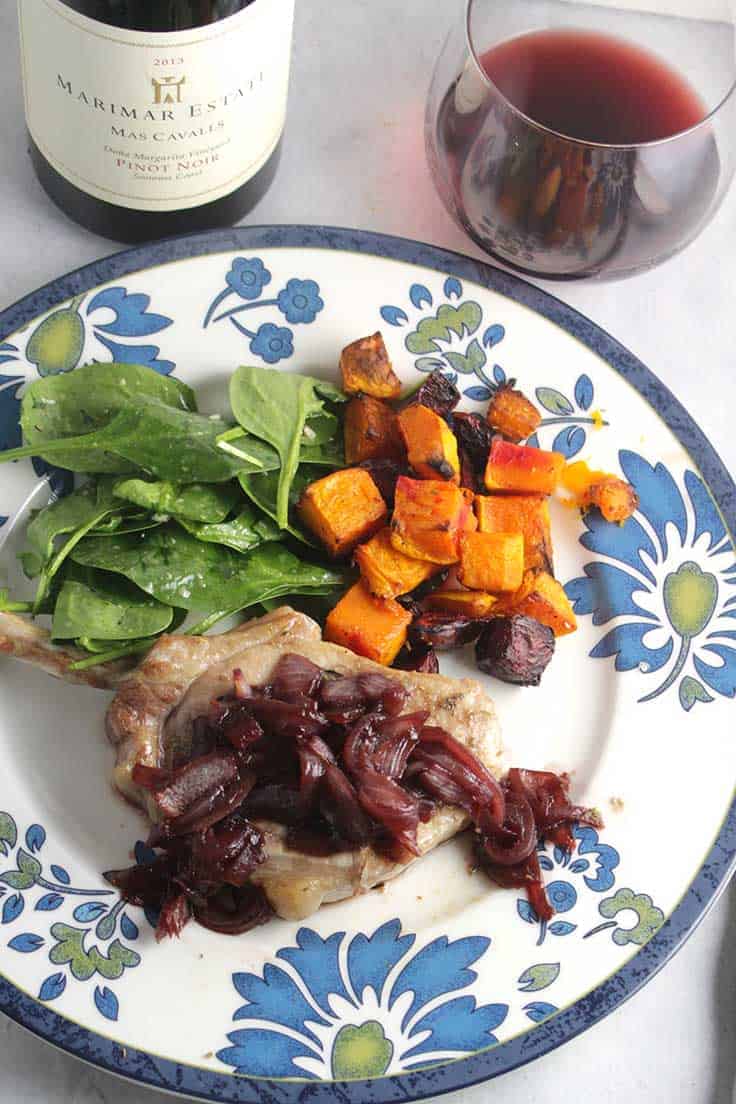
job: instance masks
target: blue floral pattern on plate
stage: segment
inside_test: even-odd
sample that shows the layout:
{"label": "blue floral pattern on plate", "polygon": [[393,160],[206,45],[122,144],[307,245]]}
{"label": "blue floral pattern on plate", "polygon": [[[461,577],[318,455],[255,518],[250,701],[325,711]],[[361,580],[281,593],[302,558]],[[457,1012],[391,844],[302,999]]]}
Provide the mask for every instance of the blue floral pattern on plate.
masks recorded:
{"label": "blue floral pattern on plate", "polygon": [[[384,305],[379,309],[382,320],[395,328],[413,326],[404,339],[405,348],[414,358],[414,367],[421,372],[440,371],[461,387],[464,397],[474,402],[484,403],[490,400],[499,387],[514,383],[500,363],[490,363],[489,355],[506,338],[506,328],[500,322],[485,320],[483,308],[476,300],[465,299],[462,281],[448,276],[443,285],[444,302],[440,303],[431,315],[424,311],[435,306],[435,298],[425,284],[412,283],[408,294],[412,319],[404,308],[394,305]],[[535,392],[537,401],[545,413],[538,432],[529,439],[529,445],[540,446],[539,432],[546,438],[542,446],[561,452],[568,459],[578,454],[586,444],[588,428],[607,425],[598,411],[593,411],[594,385],[588,374],[582,373],[575,383],[572,400],[554,387],[538,387]],[[554,427],[554,436],[547,441],[547,427]],[[476,376],[476,383],[461,379]]]}
{"label": "blue floral pattern on plate", "polygon": [[[72,370],[85,360],[102,359],[125,363],[143,364],[163,374],[170,374],[175,367],[174,362],[160,357],[161,347],[133,339],[146,338],[160,333],[172,325],[171,318],[150,310],[151,299],[148,294],[128,292],[124,286],[112,286],[90,295],[82,294],[47,315],[28,334],[23,344],[6,343],[0,346],[0,365],[19,365],[25,373],[30,369],[42,377]],[[0,427],[10,420],[1,406]],[[10,447],[2,436],[0,448]],[[9,377],[0,378],[0,390]]]}
{"label": "blue floral pattern on plate", "polygon": [[[47,873],[39,855],[46,842],[46,832],[40,824],[29,825],[21,845],[16,821],[10,814],[0,811],[0,856],[4,860],[0,874],[0,925],[11,935],[6,944],[13,953],[28,955],[43,951],[52,966],[62,967],[44,978],[38,989],[38,999],[46,1003],[57,1000],[65,991],[69,979],[84,983],[99,977],[103,982],[119,980],[126,970],[138,966],[142,957],[128,945],[139,937],[139,930],[122,899],[112,902],[106,899],[116,896],[113,889],[85,889],[74,886],[69,872],[57,863],[50,863]],[[116,1021],[119,1013],[119,996],[107,984],[97,984],[92,994],[95,1008],[103,1018]],[[49,913],[54,913],[53,922],[43,919]]]}
{"label": "blue floral pattern on plate", "polygon": [[[403,931],[400,919],[392,919],[369,935],[337,932],[325,937],[306,927],[296,934],[297,947],[281,948],[260,974],[234,973],[232,983],[245,1002],[234,1012],[234,1020],[246,1022],[227,1036],[231,1045],[220,1050],[216,1057],[238,1072],[267,1077],[295,1077],[328,1079],[367,1078],[408,1071],[497,1043],[494,1031],[505,1022],[511,1006],[502,1002],[480,1005],[472,991],[479,975],[471,968],[489,952],[493,940],[486,934],[451,940],[445,934],[417,949],[417,936]],[[573,918],[585,892],[603,896],[614,888],[620,853],[589,827],[574,828],[575,849],[572,853],[541,843],[538,856],[555,916],[549,923],[540,919],[524,896],[516,900],[516,917],[535,931],[537,947],[550,936],[559,938],[577,933],[583,940],[607,931],[617,946],[645,944],[663,924],[664,916],[649,896],[624,887],[600,899],[597,908],[604,922],[586,930]],[[519,993],[536,993],[553,985],[561,975],[561,963],[532,963],[518,978]],[[536,1024],[558,1011],[557,1006],[536,1000],[520,1006],[525,1017]]]}
{"label": "blue floral pattern on plate", "polygon": [[[594,626],[613,624],[590,652],[592,659],[614,657],[616,671],[638,671],[656,684],[638,699],[649,703],[676,686],[681,707],[689,712],[697,702],[712,703],[714,694],[730,698],[736,696],[736,566],[732,542],[710,494],[701,478],[693,471],[685,471],[681,487],[663,463],[652,464],[634,451],[621,451],[618,458],[625,478],[634,485],[641,501],[636,515],[622,526],[607,525],[595,512],[585,515],[581,545],[599,557],[584,566],[585,576],[571,580],[565,587],[578,615],[591,615]],[[659,680],[650,677],[662,671]]]}
{"label": "blue floral pattern on plate", "polygon": [[[34,375],[47,376],[69,371],[93,359],[145,365],[162,374],[171,374],[176,363],[160,356],[161,347],[140,340],[160,333],[172,325],[172,318],[150,310],[151,298],[147,294],[130,292],[123,286],[112,286],[88,295],[81,294],[48,314],[18,340],[0,344],[0,365],[5,371],[0,376],[0,451],[21,445],[20,406],[24,386]],[[32,465],[37,475],[48,477],[51,494],[58,497],[72,490],[73,479],[69,473],[35,457]],[[0,528],[7,520],[7,516],[0,516]]]}
{"label": "blue floral pattern on plate", "polygon": [[[212,299],[205,314],[203,328],[226,321],[239,333],[247,339],[250,352],[270,365],[292,357],[294,352],[294,337],[292,329],[269,322],[261,323],[255,331],[245,324],[242,317],[245,312],[273,308],[279,311],[291,325],[312,324],[325,306],[317,282],[311,279],[290,278],[274,298],[262,298],[263,291],[272,282],[272,275],[260,258],[236,257],[225,277],[225,286]],[[221,311],[221,307],[235,295],[242,301]]]}
{"label": "blue floral pattern on plate", "polygon": [[[648,895],[636,895],[631,889],[620,889],[611,897],[601,898],[597,911],[609,921],[583,933],[574,913],[584,892],[605,894],[615,886],[616,872],[621,860],[618,850],[609,843],[600,841],[597,830],[586,826],[576,826],[573,833],[577,851],[570,852],[544,843],[539,844],[539,863],[545,879],[548,897],[555,910],[555,917],[549,922],[541,919],[525,897],[516,898],[517,915],[526,923],[535,926],[538,934],[536,942],[540,947],[548,936],[563,937],[577,933],[585,938],[610,929],[614,942],[620,945],[630,942],[643,945],[663,923],[664,917]],[[637,922],[628,928],[619,927],[611,918],[626,907],[637,915]]]}
{"label": "blue floral pattern on plate", "polygon": [[492,940],[479,936],[450,940],[444,935],[417,948],[417,936],[402,931],[401,921],[393,918],[369,935],[338,932],[324,938],[310,928],[301,928],[296,934],[296,946],[279,949],[276,963],[267,963],[262,974],[234,973],[233,986],[246,1003],[236,1009],[234,1020],[250,1021],[227,1036],[232,1045],[217,1052],[219,1060],[237,1071],[263,1076],[335,1079],[378,1077],[390,1072],[407,1071],[489,1046],[497,1041],[494,1032],[505,1020],[509,1006],[503,1003],[479,1005],[470,991],[478,976],[472,967],[487,951]]}

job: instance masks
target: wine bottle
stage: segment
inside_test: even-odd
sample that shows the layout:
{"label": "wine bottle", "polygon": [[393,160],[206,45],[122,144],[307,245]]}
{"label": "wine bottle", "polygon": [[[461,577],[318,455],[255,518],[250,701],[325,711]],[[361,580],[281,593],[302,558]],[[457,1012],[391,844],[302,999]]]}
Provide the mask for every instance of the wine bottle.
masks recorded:
{"label": "wine bottle", "polygon": [[18,0],[25,106],[31,158],[42,187],[65,213],[92,231],[119,241],[132,242],[234,224],[254,206],[271,184],[279,159],[288,90],[294,0]]}

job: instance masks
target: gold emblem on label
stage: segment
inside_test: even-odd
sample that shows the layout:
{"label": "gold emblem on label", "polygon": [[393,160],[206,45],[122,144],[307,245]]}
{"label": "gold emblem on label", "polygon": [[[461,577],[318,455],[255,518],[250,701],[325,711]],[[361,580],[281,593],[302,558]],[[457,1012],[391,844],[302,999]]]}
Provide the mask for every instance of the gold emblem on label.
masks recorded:
{"label": "gold emblem on label", "polygon": [[153,77],[152,82],[154,93],[154,104],[159,105],[180,104],[182,101],[182,93],[183,87],[186,83],[186,75],[179,77],[172,76],[160,77]]}

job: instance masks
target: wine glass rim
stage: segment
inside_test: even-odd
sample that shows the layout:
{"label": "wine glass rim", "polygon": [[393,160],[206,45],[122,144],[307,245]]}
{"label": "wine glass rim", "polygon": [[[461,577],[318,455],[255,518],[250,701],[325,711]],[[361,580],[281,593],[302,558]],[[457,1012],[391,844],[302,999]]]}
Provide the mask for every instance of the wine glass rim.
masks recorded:
{"label": "wine glass rim", "polygon": [[[598,142],[574,137],[540,122],[527,114],[510,101],[498,86],[488,75],[482,65],[474,43],[471,27],[471,17],[478,0],[466,0],[465,28],[468,51],[484,84],[494,90],[510,111],[530,125],[546,134],[573,144],[587,148],[628,151],[655,148],[668,144],[695,133],[713,120],[736,92],[736,76],[717,104],[698,122],[689,127],[662,138],[643,142],[617,143]],[[534,31],[526,31],[512,37],[519,38]]]}

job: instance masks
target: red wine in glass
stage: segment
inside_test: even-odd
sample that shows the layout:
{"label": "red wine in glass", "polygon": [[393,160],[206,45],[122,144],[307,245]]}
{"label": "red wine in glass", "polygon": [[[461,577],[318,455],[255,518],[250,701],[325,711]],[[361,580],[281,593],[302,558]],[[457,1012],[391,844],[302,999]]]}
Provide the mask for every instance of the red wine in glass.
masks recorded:
{"label": "red wine in glass", "polygon": [[453,205],[468,230],[488,250],[536,274],[571,276],[594,274],[611,267],[640,267],[646,257],[676,250],[691,226],[694,234],[709,207],[718,181],[718,154],[707,127],[694,131],[687,148],[693,156],[683,157],[683,148],[662,141],[698,126],[708,111],[687,80],[651,52],[624,40],[596,32],[568,29],[530,32],[496,45],[479,56],[490,83],[484,82],[471,62],[449,90],[440,107],[437,136],[440,153],[449,160]]}

